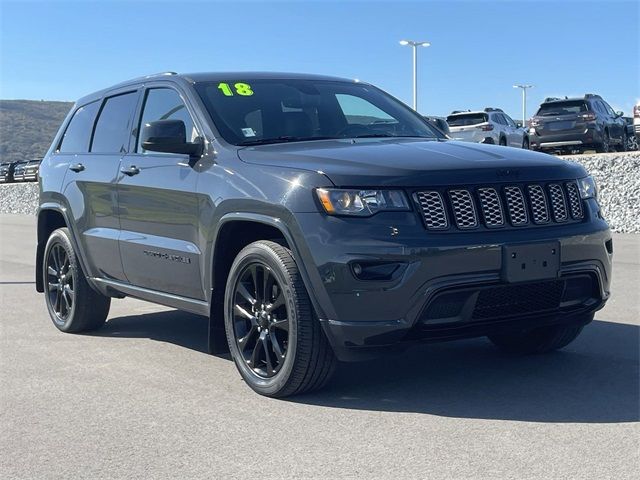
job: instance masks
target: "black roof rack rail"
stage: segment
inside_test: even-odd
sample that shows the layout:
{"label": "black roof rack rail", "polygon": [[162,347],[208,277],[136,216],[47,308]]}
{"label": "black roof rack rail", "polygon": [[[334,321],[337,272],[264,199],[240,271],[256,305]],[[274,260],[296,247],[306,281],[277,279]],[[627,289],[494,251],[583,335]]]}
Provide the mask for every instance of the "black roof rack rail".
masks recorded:
{"label": "black roof rack rail", "polygon": [[562,100],[558,97],[546,97],[544,100],[544,102],[548,102]]}
{"label": "black roof rack rail", "polygon": [[498,108],[490,107],[486,107],[484,110],[484,112],[499,112],[504,113],[502,109]]}
{"label": "black roof rack rail", "polygon": [[455,114],[462,113],[470,112],[472,110],[466,109],[468,110],[455,110],[451,112],[451,115]]}

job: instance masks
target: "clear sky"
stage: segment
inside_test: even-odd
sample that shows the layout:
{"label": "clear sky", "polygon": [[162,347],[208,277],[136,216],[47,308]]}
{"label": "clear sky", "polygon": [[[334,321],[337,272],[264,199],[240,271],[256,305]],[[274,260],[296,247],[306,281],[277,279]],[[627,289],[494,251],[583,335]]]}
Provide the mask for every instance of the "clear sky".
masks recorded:
{"label": "clear sky", "polygon": [[112,2],[0,1],[0,98],[19,99],[75,100],[82,95],[132,77],[168,70],[180,72],[242,70],[263,70],[320,73],[364,80],[377,85],[411,105],[411,49],[397,44],[402,38],[430,41],[433,46],[419,49],[419,108],[425,114],[446,115],[453,109],[501,107],[515,118],[521,118],[521,92],[511,87],[515,83],[530,83],[529,114],[545,96],[600,94],[615,108],[629,112],[639,97],[639,1],[616,0],[535,2],[511,1],[423,1],[419,2],[383,1],[210,2],[142,1]]}

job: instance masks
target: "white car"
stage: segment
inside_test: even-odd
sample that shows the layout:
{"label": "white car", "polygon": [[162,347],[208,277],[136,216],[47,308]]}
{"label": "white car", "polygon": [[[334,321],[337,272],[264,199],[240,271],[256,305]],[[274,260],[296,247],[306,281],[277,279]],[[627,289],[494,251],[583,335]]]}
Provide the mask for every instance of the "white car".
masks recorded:
{"label": "white car", "polygon": [[456,140],[480,143],[487,143],[529,149],[529,138],[525,129],[517,126],[511,118],[500,109],[496,108],[486,108],[482,111],[454,111],[447,118],[451,137]]}

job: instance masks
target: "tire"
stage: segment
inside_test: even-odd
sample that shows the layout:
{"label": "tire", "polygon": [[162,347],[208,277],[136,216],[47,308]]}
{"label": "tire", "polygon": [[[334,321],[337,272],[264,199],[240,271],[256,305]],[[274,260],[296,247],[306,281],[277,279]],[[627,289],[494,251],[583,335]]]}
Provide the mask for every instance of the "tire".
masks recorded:
{"label": "tire", "polygon": [[[225,292],[225,329],[231,355],[241,376],[254,391],[262,395],[280,398],[322,388],[330,378],[336,366],[336,358],[315,314],[297,266],[289,249],[273,241],[257,241],[247,246],[239,253],[231,266]],[[256,285],[262,286],[260,293]]]}
{"label": "tire", "polygon": [[69,230],[65,228],[59,228],[50,235],[45,248],[43,264],[43,277],[45,285],[45,301],[48,312],[54,324],[59,330],[69,333],[76,333],[98,329],[105,323],[110,307],[110,298],[95,291],[88,283],[72,244]]}
{"label": "tire", "polygon": [[596,145],[596,152],[599,153],[608,153],[610,150],[610,139],[608,130],[605,130],[603,134],[603,138],[601,143],[597,144]]}
{"label": "tire", "polygon": [[524,136],[522,148],[528,150],[529,150],[529,139],[525,137]]}
{"label": "tire", "polygon": [[492,335],[488,337],[492,343],[502,350],[508,353],[521,355],[546,353],[563,348],[571,343],[581,332],[585,324],[593,319],[593,313],[585,321],[577,325],[557,325],[541,327],[526,331],[520,332]]}
{"label": "tire", "polygon": [[507,144],[506,139],[505,137],[501,137],[499,140],[499,145],[502,146],[506,146]]}
{"label": "tire", "polygon": [[638,149],[638,143],[636,135],[632,135],[627,137],[627,151],[637,151]]}

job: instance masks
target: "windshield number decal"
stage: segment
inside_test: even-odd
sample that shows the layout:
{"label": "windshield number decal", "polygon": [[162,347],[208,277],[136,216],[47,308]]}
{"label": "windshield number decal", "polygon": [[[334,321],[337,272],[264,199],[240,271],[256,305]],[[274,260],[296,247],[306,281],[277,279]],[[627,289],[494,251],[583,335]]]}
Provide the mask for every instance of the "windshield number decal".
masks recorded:
{"label": "windshield number decal", "polygon": [[[250,96],[254,93],[252,90],[250,85],[246,83],[236,83],[232,86],[235,90],[235,93],[242,96]],[[226,96],[234,96],[234,91],[228,83],[222,82],[218,84],[218,89]]]}

